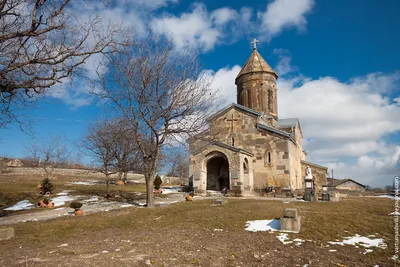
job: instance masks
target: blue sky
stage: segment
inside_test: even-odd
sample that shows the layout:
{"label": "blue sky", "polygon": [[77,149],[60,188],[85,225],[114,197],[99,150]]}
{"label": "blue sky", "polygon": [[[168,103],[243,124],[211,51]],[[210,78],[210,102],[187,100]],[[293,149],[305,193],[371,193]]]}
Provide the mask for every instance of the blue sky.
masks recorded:
{"label": "blue sky", "polygon": [[[121,0],[106,9],[95,4],[84,10],[75,6],[70,6],[83,18],[90,12],[99,12],[104,19],[123,23],[134,28],[139,39],[150,29],[161,34],[172,36],[177,50],[188,47],[199,52],[204,72],[214,78],[214,86],[220,90],[228,103],[236,100],[234,78],[251,53],[251,39],[259,38],[258,50],[280,76],[278,80],[278,99],[279,117],[299,117],[303,131],[305,148],[309,153],[308,160],[333,168],[340,178],[352,178],[360,182],[376,186],[390,184],[393,176],[399,173],[400,159],[400,51],[400,20],[397,13],[400,8],[400,2],[395,0],[375,1],[358,0],[346,1],[342,0],[330,1],[326,0],[216,1],[154,0]],[[52,96],[41,102],[35,109],[30,109],[27,115],[33,121],[34,133],[37,138],[57,134],[72,140],[83,135],[89,123],[107,115],[88,95],[84,84],[72,86],[67,85],[48,93]],[[24,143],[32,138],[21,132],[17,126],[9,125],[8,129],[1,129],[0,154],[12,157],[24,157]],[[92,70],[91,63],[87,67],[89,74]]]}

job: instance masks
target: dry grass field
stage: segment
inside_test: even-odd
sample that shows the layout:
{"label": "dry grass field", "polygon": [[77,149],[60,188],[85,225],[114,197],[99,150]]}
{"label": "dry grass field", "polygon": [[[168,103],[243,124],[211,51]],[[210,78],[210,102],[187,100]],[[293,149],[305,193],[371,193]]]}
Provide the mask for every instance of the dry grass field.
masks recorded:
{"label": "dry grass field", "polygon": [[[221,206],[210,206],[211,200],[177,203],[166,207],[150,209],[135,207],[81,216],[69,216],[43,222],[28,222],[14,225],[15,237],[6,241],[0,241],[0,266],[150,266],[230,266],[395,266],[391,258],[394,251],[394,226],[393,217],[387,215],[394,209],[394,201],[386,198],[354,197],[337,202],[318,202],[314,203],[294,202],[286,203],[282,201],[229,198],[226,204]],[[249,232],[244,230],[247,221],[277,218],[281,216],[285,207],[296,207],[302,217],[301,233],[288,235],[291,239],[298,238],[305,240],[300,246],[280,242],[276,237],[278,232]],[[35,198],[35,186],[41,178],[28,178],[20,176],[1,176],[0,181],[1,203],[24,199],[28,196]],[[373,235],[384,240],[387,245],[387,249],[373,248],[373,252],[364,255],[365,248],[352,246],[328,245],[329,241],[341,240],[345,237],[357,234],[364,236]],[[65,182],[77,177],[58,177],[55,181],[58,190],[66,189]],[[82,194],[92,189],[101,194],[103,188],[84,189],[90,187],[72,186]],[[114,187],[113,190],[144,190],[140,184],[130,187]]]}

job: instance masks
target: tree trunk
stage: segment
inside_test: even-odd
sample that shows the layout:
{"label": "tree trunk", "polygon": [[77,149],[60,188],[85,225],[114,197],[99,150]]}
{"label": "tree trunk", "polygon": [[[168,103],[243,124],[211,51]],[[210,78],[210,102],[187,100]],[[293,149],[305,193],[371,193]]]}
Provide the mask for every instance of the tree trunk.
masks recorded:
{"label": "tree trunk", "polygon": [[153,185],[154,177],[152,176],[146,176],[145,174],[146,185],[146,189],[147,197],[146,202],[147,200],[147,207],[154,207],[154,200],[153,189]]}
{"label": "tree trunk", "polygon": [[109,175],[107,173],[106,176],[106,182],[107,188],[106,195],[106,199],[109,199],[110,195],[109,183],[110,183]]}
{"label": "tree trunk", "polygon": [[124,171],[124,175],[123,179],[124,183],[126,183],[128,174],[127,170],[125,173]]}

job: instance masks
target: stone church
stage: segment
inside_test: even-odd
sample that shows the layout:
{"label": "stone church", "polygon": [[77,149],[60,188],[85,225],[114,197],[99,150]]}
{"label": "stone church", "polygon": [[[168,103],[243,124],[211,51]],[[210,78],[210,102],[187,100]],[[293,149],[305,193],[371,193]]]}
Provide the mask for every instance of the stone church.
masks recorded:
{"label": "stone church", "polygon": [[307,165],[311,167],[317,192],[326,182],[327,168],[306,161],[306,153],[302,147],[303,136],[300,123],[298,118],[279,118],[276,83],[278,76],[258,52],[254,42],[253,52],[235,79],[237,87],[237,104],[233,103],[219,111],[209,118],[209,129],[189,140],[190,146],[190,176],[193,180],[193,185],[197,193],[204,193],[208,190],[218,191],[227,189],[241,195],[251,195],[272,186],[291,191],[293,192],[304,189],[304,171]]}

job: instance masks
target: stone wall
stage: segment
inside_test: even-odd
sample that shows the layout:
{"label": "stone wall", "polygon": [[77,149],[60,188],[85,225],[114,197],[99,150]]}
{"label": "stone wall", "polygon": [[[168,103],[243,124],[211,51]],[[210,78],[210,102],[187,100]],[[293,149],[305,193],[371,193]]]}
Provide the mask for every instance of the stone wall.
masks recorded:
{"label": "stone wall", "polygon": [[244,106],[277,118],[277,97],[276,78],[273,74],[257,72],[258,73],[251,73],[245,74],[241,76],[236,80],[237,88],[237,103]]}
{"label": "stone wall", "polygon": [[[253,154],[246,157],[249,162],[249,175],[243,178],[253,182],[251,185],[249,181],[247,186],[243,184],[243,189],[246,190],[250,188],[255,189],[262,189],[268,186],[278,186],[287,189],[290,185],[289,178],[290,174],[289,169],[289,156],[288,143],[287,139],[275,134],[269,132],[261,131],[256,128],[257,118],[256,117],[233,108],[213,119],[210,125],[210,131],[202,136],[203,140],[191,140],[190,147],[191,154],[192,154],[204,147],[213,140],[232,145],[236,148],[241,148]],[[245,156],[239,160],[239,165],[240,176],[245,175],[242,169]],[[191,166],[193,174],[194,172],[194,158],[200,159],[201,156],[194,157],[191,155]],[[206,142],[204,139],[211,140]]]}

